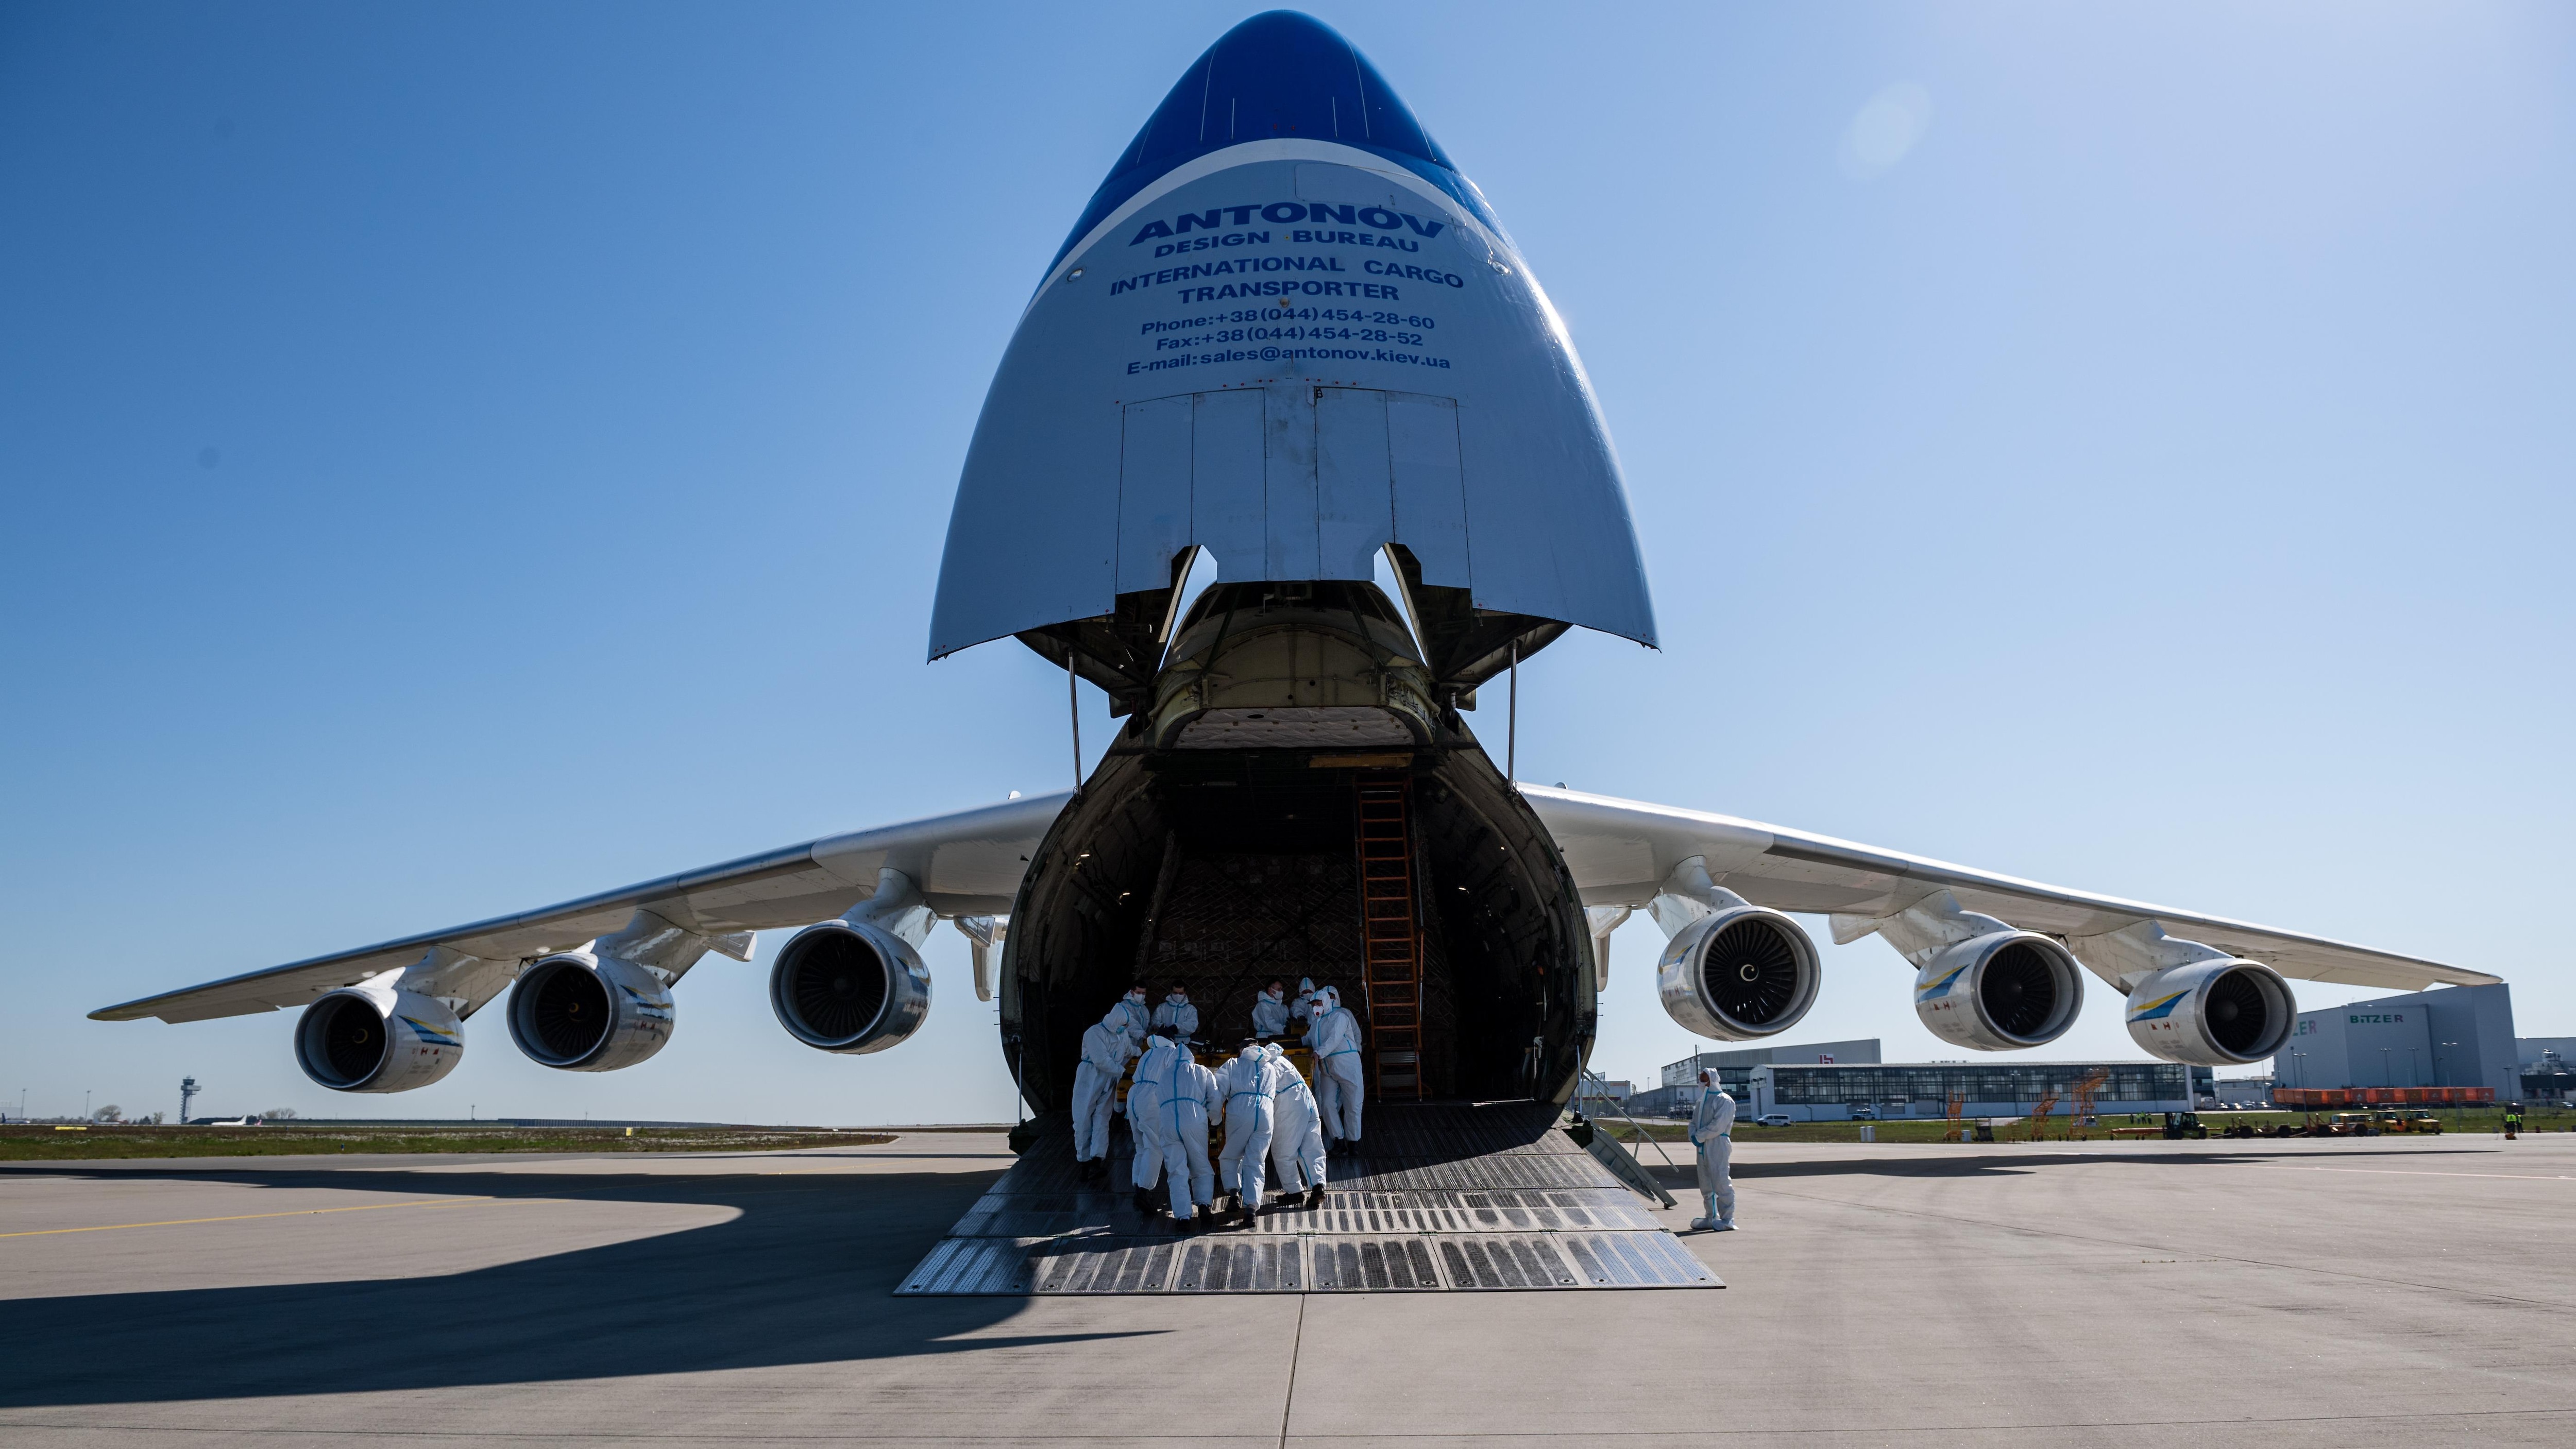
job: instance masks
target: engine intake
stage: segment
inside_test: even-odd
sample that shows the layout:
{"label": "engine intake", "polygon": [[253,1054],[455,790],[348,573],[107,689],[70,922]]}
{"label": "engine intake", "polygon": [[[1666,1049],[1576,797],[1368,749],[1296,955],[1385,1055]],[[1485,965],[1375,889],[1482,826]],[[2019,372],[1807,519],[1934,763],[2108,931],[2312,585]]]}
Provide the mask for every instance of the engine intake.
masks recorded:
{"label": "engine intake", "polygon": [[328,1089],[347,1092],[400,1092],[431,1085],[451,1073],[462,1058],[462,1020],[442,1001],[410,991],[357,986],[326,993],[303,1011],[294,1036],[298,1063],[309,1078]]}
{"label": "engine intake", "polygon": [[914,949],[898,937],[867,922],[839,919],[808,927],[789,940],[778,953],[770,978],[770,995],[777,1018],[793,1037],[818,1049],[847,1055],[881,1051],[905,1040],[925,1021],[931,998],[931,977]]}
{"label": "engine intake", "polygon": [[665,979],[647,968],[619,958],[565,953],[544,957],[521,972],[512,994],[507,1020],[514,1041],[525,1055],[543,1065],[565,1070],[604,1071],[626,1068],[648,1059],[666,1045],[676,1024],[675,1004]]}
{"label": "engine intake", "polygon": [[1667,1013],[1686,1030],[1720,1041],[1741,1041],[1771,1036],[1796,1024],[1814,1004],[1820,983],[1819,955],[1810,937],[1787,915],[1763,907],[1741,906],[1709,915],[1673,935],[1658,963],[1658,990]]}
{"label": "engine intake", "polygon": [[2125,1015],[2130,1035],[2142,1048],[2165,1061],[2208,1066],[2235,1066],[2273,1056],[2285,1044],[2294,1025],[2295,1000],[2282,975],[2261,963],[2238,959],[2195,963],[2158,972],[2138,982],[2130,994]]}
{"label": "engine intake", "polygon": [[2047,1044],[2065,1033],[2075,1021],[2083,1000],[2082,974],[2072,953],[2058,941],[2034,932],[2002,931],[1966,940],[1938,951],[1918,972],[1914,992],[1915,1008],[1925,1027],[1950,1044],[1981,1050],[2010,1050]]}

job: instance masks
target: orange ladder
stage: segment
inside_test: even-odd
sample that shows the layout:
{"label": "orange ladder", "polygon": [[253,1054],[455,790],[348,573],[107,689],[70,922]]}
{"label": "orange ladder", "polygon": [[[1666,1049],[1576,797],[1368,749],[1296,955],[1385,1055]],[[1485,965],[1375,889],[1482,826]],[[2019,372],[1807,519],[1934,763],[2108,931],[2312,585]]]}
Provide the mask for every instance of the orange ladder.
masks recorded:
{"label": "orange ladder", "polygon": [[1425,1091],[1421,1070],[1421,957],[1409,822],[1410,781],[1361,779],[1357,785],[1357,847],[1361,889],[1365,1001],[1376,1080],[1375,1093],[1379,1100],[1421,1099]]}

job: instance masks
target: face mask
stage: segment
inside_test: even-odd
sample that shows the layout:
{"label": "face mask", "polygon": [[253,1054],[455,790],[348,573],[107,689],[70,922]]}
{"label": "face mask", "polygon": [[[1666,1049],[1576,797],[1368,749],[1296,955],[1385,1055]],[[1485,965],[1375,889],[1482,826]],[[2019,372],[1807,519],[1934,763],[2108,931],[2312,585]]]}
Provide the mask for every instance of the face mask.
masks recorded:
{"label": "face mask", "polygon": [[1175,992],[1167,996],[1166,1001],[1172,1004],[1184,1004],[1187,999],[1185,993]]}

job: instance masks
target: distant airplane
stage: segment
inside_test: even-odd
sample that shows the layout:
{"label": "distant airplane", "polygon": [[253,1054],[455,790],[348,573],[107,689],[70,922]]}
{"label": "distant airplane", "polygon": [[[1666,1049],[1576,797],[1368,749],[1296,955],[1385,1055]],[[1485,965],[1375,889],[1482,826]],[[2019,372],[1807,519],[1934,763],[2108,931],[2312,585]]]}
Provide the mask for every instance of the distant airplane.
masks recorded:
{"label": "distant airplane", "polygon": [[[2497,978],[2384,951],[2033,882],[1717,814],[1516,784],[1466,724],[1482,689],[1576,625],[1653,645],[1654,616],[1614,451],[1564,324],[1485,200],[1354,47],[1314,19],[1276,11],[1239,24],[1191,66],[1112,167],[1032,295],[987,396],[956,496],[929,639],[932,659],[1009,635],[1104,690],[1123,727],[1080,789],[813,841],[568,902],[127,1002],[93,1016],[181,1022],[297,1006],[297,1060],[325,1088],[382,1093],[429,1086],[457,1068],[467,1019],[510,984],[509,1033],[534,1061],[583,1072],[630,1067],[668,1044],[679,981],[709,951],[749,961],[757,930],[802,927],[776,954],[769,994],[789,1035],[825,1052],[870,1053],[904,1042],[931,1009],[932,979],[917,950],[943,917],[971,938],[977,998],[999,994],[1003,1060],[1037,1113],[1066,1105],[1083,1029],[1133,984],[1187,986],[1213,1036],[1234,1037],[1267,980],[1334,982],[1365,1024],[1366,1079],[1378,1099],[1570,1101],[1592,1044],[1611,930],[1641,906],[1668,935],[1656,984],[1675,1022],[1722,1042],[1770,1037],[1796,1024],[1818,995],[1819,952],[1788,912],[1829,915],[1837,942],[1878,933],[1913,965],[1915,1009],[1943,1041],[1985,1051],[2043,1046],[2076,1020],[2085,967],[2123,992],[2132,1039],[2161,1060],[2223,1067],[2273,1056],[2293,1026],[2291,977],[2401,990]],[[1192,598],[1184,584],[1203,560],[1216,580]]]}

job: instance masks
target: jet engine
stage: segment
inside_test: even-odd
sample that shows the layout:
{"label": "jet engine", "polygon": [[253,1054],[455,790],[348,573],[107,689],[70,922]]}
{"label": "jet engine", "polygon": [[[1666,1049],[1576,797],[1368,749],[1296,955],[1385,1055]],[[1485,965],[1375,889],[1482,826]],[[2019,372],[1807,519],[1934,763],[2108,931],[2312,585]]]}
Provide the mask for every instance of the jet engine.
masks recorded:
{"label": "jet engine", "polygon": [[1808,935],[1786,915],[1763,907],[1741,905],[1708,915],[1674,934],[1659,960],[1657,984],[1664,1007],[1675,1022],[1694,1033],[1720,1041],[1742,1041],[1771,1036],[1796,1024],[1814,1003],[1820,983],[1819,955]]}
{"label": "jet engine", "polygon": [[931,997],[931,977],[914,948],[896,935],[868,922],[841,918],[808,927],[789,940],[778,952],[770,978],[770,995],[777,1018],[791,1035],[817,1049],[846,1054],[863,1054],[882,1050],[906,1040],[925,1020]]}
{"label": "jet engine", "polygon": [[666,1045],[675,1027],[675,1004],[665,979],[648,968],[620,958],[577,952],[545,956],[525,969],[516,980],[507,1017],[510,1034],[523,1053],[542,1065],[566,1070],[610,1071],[641,1063]]}
{"label": "jet engine", "polygon": [[2191,963],[2157,972],[2137,982],[2130,995],[2125,1015],[2130,1034],[2143,1049],[2166,1061],[2216,1067],[2239,1065],[2272,1056],[2284,1045],[2293,1027],[2296,1003],[2284,978],[2269,967],[2244,959],[2224,959]]}
{"label": "jet engine", "polygon": [[351,1092],[398,1092],[429,1086],[449,1074],[461,1060],[463,1043],[460,1017],[444,1001],[407,990],[360,985],[328,992],[305,1009],[295,1030],[298,1063],[311,1080],[329,1089]]}
{"label": "jet engine", "polygon": [[1914,989],[1915,1010],[1926,1027],[1949,1044],[1981,1050],[2009,1050],[2043,1045],[2061,1036],[2075,1021],[2083,1000],[2082,977],[2074,955],[2060,942],[2039,933],[2006,930],[1977,937],[1941,949],[1919,970]]}

